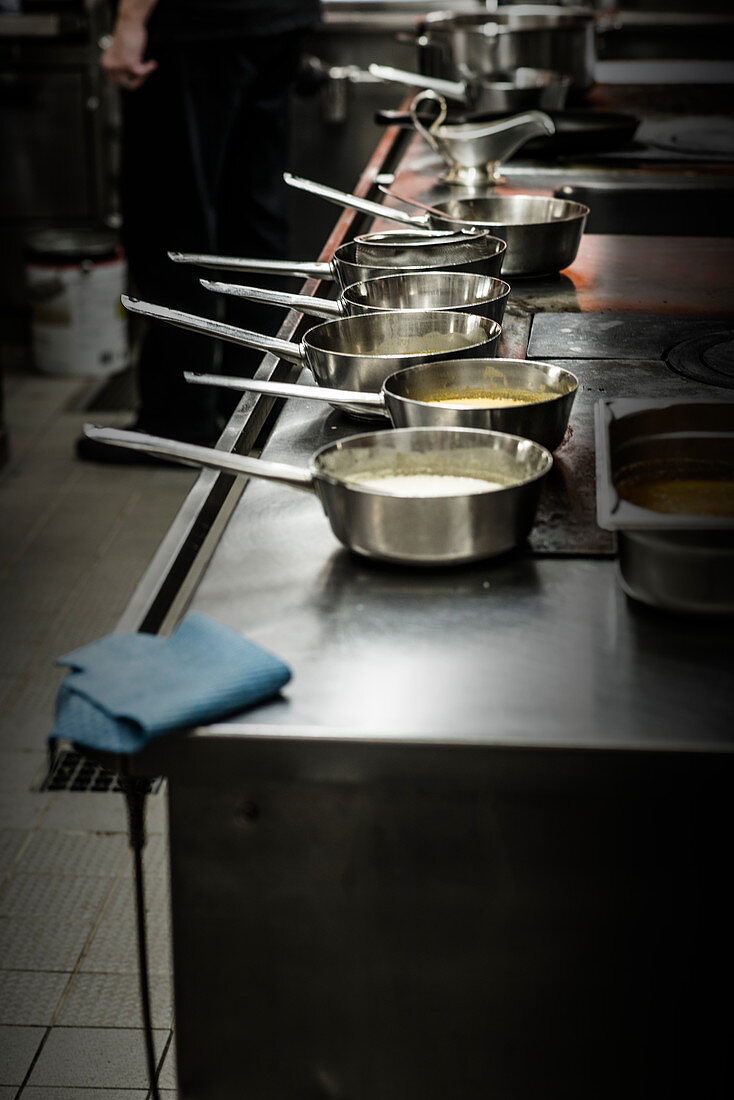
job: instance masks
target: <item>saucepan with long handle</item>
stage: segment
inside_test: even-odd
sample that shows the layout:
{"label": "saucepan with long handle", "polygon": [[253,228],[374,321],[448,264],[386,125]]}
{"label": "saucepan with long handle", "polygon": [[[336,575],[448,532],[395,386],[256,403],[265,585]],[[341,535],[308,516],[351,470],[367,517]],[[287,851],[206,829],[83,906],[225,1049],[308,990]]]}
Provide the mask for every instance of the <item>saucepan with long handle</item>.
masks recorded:
{"label": "saucepan with long handle", "polygon": [[[502,328],[494,321],[471,314],[451,311],[380,312],[322,322],[308,330],[299,343],[251,332],[225,323],[123,296],[122,303],[131,312],[248,347],[266,351],[295,364],[308,367],[319,385],[358,391],[378,391],[388,374],[416,363],[454,357],[493,356]],[[363,419],[366,414],[362,407],[348,406],[353,415]]]}
{"label": "saucepan with long handle", "polygon": [[542,195],[522,194],[491,194],[473,197],[457,197],[431,205],[401,195],[382,186],[384,193],[424,211],[431,224],[443,224],[456,228],[462,226],[489,229],[507,242],[507,255],[503,267],[508,275],[522,277],[553,274],[571,265],[576,258],[589,213],[589,207],[581,203]]}
{"label": "saucepan with long handle", "polygon": [[463,229],[488,229],[507,242],[507,252],[503,265],[503,273],[508,276],[535,276],[555,273],[569,266],[576,257],[590,208],[582,204],[549,196],[521,194],[480,196],[472,198],[455,198],[429,205],[382,187],[383,192],[400,201],[420,208],[423,213],[411,215],[402,210],[359,198],[322,184],[285,173],[284,178],[289,185],[339,205],[412,226],[414,230],[445,227],[459,232]]}
{"label": "saucepan with long handle", "polygon": [[451,80],[371,63],[368,67],[369,74],[381,80],[433,91],[446,98],[464,105],[468,110],[477,112],[500,111],[512,113],[517,111],[559,109],[564,105],[571,81],[568,75],[549,70],[521,67],[510,72],[478,77],[469,76],[461,80]]}
{"label": "saucepan with long handle", "polygon": [[267,260],[256,258],[230,257],[197,253],[169,252],[168,256],[174,262],[219,270],[336,280],[342,289],[359,281],[400,270],[411,271],[449,270],[462,271],[499,277],[506,250],[506,243],[485,230],[454,232],[443,227],[438,231],[432,231],[423,226],[417,230],[400,229],[362,235],[337,247],[330,261]]}
{"label": "saucepan with long handle", "polygon": [[185,373],[186,381],[196,384],[213,385],[241,392],[257,392],[279,396],[322,400],[336,406],[351,404],[389,418],[394,427],[458,427],[497,430],[530,439],[553,451],[563,441],[579,380],[566,369],[542,362],[497,358],[452,360],[420,364],[400,370],[386,378],[379,393],[352,393],[312,386],[217,375]]}
{"label": "saucepan with long handle", "polygon": [[396,274],[363,280],[345,288],[336,300],[203,279],[201,283],[206,289],[219,293],[296,309],[313,316],[331,318],[390,311],[397,312],[435,310],[446,310],[473,313],[501,323],[510,289],[510,285],[498,278],[466,272],[436,271],[422,271]]}
{"label": "saucepan with long handle", "polygon": [[418,566],[453,565],[499,555],[517,546],[528,534],[535,516],[542,481],[552,466],[552,456],[537,443],[507,434],[459,428],[412,428],[364,433],[334,442],[316,451],[305,469],[125,430],[87,425],[83,431],[89,438],[238,475],[262,478],[317,494],[337,540],[351,550],[372,559]]}

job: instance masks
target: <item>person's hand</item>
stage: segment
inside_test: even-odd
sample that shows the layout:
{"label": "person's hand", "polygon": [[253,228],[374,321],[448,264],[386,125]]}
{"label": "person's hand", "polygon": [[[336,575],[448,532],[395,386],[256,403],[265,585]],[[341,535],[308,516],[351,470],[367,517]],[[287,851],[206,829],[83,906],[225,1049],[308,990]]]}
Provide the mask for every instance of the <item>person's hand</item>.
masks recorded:
{"label": "person's hand", "polygon": [[147,31],[144,23],[131,20],[117,21],[110,43],[101,55],[100,62],[102,69],[110,83],[114,86],[129,90],[134,90],[140,87],[151,73],[157,68],[157,61],[143,59],[147,42]]}

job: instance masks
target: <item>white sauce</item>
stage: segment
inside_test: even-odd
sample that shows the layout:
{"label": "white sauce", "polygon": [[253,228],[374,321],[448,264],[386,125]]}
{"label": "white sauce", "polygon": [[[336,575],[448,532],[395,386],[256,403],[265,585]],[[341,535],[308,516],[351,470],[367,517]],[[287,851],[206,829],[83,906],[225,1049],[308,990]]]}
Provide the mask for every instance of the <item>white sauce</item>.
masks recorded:
{"label": "white sauce", "polygon": [[347,483],[368,489],[376,490],[392,495],[404,497],[433,497],[475,494],[504,488],[501,483],[475,477],[434,474],[383,474],[366,473],[352,475],[345,479]]}
{"label": "white sauce", "polygon": [[430,404],[453,408],[483,408],[490,409],[494,408],[517,407],[530,403],[528,401],[518,398],[497,396],[493,397],[483,397],[466,397],[431,400]]}

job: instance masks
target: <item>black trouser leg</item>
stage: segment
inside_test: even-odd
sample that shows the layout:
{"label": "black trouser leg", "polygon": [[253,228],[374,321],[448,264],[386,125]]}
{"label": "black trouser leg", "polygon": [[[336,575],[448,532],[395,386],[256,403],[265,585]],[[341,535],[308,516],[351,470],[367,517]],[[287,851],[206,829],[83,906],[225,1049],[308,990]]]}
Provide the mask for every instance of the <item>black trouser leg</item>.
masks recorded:
{"label": "black trouser leg", "polygon": [[[281,310],[231,301],[226,304],[198,284],[204,270],[172,263],[166,256],[169,249],[276,258],[287,254],[287,207],[282,178],[287,146],[287,101],[302,35],[298,33],[253,42],[200,44],[157,49],[158,68],[138,92],[124,93],[122,194],[125,245],[134,288],[144,299],[206,316],[214,316],[224,308],[235,322],[254,331],[275,332],[283,319]],[[220,391],[184,383],[183,370],[206,371],[213,369],[216,341],[158,322],[151,322],[142,340],[138,369],[141,426],[151,431],[187,438],[210,438],[217,432]],[[225,345],[222,352],[228,372],[252,373],[263,354]]]}

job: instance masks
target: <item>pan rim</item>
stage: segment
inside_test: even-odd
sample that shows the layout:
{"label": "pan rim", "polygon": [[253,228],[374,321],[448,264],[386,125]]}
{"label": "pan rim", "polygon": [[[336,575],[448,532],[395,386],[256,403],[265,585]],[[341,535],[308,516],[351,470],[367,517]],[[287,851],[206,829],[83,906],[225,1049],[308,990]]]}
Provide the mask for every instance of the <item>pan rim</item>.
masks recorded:
{"label": "pan rim", "polygon": [[417,357],[432,361],[433,356],[446,355],[444,351],[428,352],[364,352],[329,349],[322,348],[311,342],[310,338],[314,332],[320,331],[329,326],[345,322],[354,322],[361,323],[362,317],[372,321],[375,317],[397,315],[434,313],[442,319],[446,317],[455,315],[473,320],[481,329],[485,324],[490,326],[490,332],[484,331],[484,339],[480,340],[474,345],[467,345],[467,350],[498,340],[502,332],[501,325],[492,319],[473,314],[447,310],[428,311],[421,309],[415,310],[376,310],[372,313],[347,315],[322,322],[309,328],[302,338],[302,345],[315,354],[333,356],[350,360],[359,359],[397,360]]}
{"label": "pan rim", "polygon": [[[553,202],[561,202],[567,207],[577,209],[560,217],[535,221],[516,222],[512,221],[470,221],[459,218],[451,218],[455,223],[469,226],[474,225],[481,227],[505,227],[522,228],[528,226],[554,225],[567,222],[579,221],[589,216],[590,207],[574,200],[564,199],[551,195],[535,195],[520,193],[509,195],[501,195],[477,196],[477,200],[500,201],[519,199],[547,199]],[[436,203],[434,207],[447,217],[452,217],[447,212],[441,209],[447,202]],[[471,198],[464,199],[459,198],[447,201],[472,201]]]}
{"label": "pan rim", "polygon": [[[491,234],[489,229],[478,227],[473,233],[466,233],[461,230],[457,231],[436,229],[396,228],[359,234],[343,244],[348,245],[354,244],[382,248],[399,247],[406,248],[418,248],[435,245],[437,247],[448,245],[478,242],[495,241],[500,246],[505,242]],[[382,242],[379,238],[399,237],[404,234],[404,237],[397,245],[392,241]],[[502,250],[498,247],[495,254]]]}
{"label": "pan rim", "polygon": [[[323,481],[334,487],[369,496],[376,496],[408,501],[424,500],[431,501],[446,499],[465,499],[480,498],[517,489],[543,479],[552,469],[554,461],[551,452],[541,444],[522,436],[490,429],[463,427],[438,427],[416,426],[400,428],[386,428],[381,430],[359,433],[325,444],[312,454],[309,465],[310,471],[315,483]],[[451,494],[451,498],[441,495],[401,496],[374,488],[349,483],[344,479],[316,468],[322,454],[343,449],[345,445],[380,436],[413,436],[438,433],[443,434],[462,434],[494,439],[524,444],[532,450],[540,452],[539,456],[543,461],[543,468],[526,477],[502,486],[479,491]]]}
{"label": "pan rim", "polygon": [[[500,268],[507,253],[507,241],[491,232],[490,226],[482,226],[461,222],[467,229],[479,229],[482,235],[473,239],[482,241],[485,245],[492,241],[492,250],[473,249],[469,255],[458,255],[454,258],[446,258],[436,259],[429,250],[422,253],[425,258],[425,263],[414,262],[397,265],[393,268],[386,264],[384,257],[377,256],[363,259],[357,257],[358,246],[360,242],[356,239],[344,242],[336,248],[329,263],[332,270],[339,265],[360,269],[369,269],[373,268],[381,274],[386,270],[392,270],[396,273],[415,272],[438,269],[440,264],[450,268],[460,267],[467,264],[495,261],[500,258]],[[391,247],[412,249],[413,245],[397,245],[385,246],[385,252]],[[466,235],[466,242],[472,242],[472,236]],[[416,251],[420,245],[416,242]]]}
{"label": "pan rim", "polygon": [[[487,362],[501,368],[504,363],[522,364],[549,369],[560,373],[572,381],[572,386],[565,391],[552,394],[546,399],[530,402],[527,407],[546,407],[556,402],[564,400],[571,396],[575,397],[581,384],[579,378],[570,371],[565,368],[541,361],[525,359],[513,359],[509,357],[491,357],[484,359],[448,359],[431,362],[431,367],[438,367],[443,365],[464,367],[473,362]],[[434,407],[435,403],[405,396],[401,394],[393,393],[389,388],[389,384],[392,378],[413,370],[421,365],[416,363],[415,367],[407,367],[386,378],[383,384],[383,392],[387,392],[397,399],[428,408]],[[467,412],[476,410],[467,408]],[[493,429],[475,429],[479,430],[495,430]]]}
{"label": "pan rim", "polygon": [[[509,296],[511,292],[511,285],[500,277],[470,272],[436,269],[431,269],[420,272],[409,270],[396,270],[393,274],[376,276],[354,282],[345,286],[341,292],[340,297],[344,299],[348,291],[357,286],[362,286],[366,283],[374,283],[393,280],[396,282],[407,275],[412,276],[417,274],[454,277],[459,276],[467,277],[476,284],[480,280],[489,280],[495,287],[497,293],[474,298],[471,304],[483,305],[499,301]],[[384,312],[394,311],[404,313],[425,312],[426,308],[421,306],[403,307],[379,307],[360,301],[349,303]],[[464,312],[458,306],[432,307],[442,312]]]}

